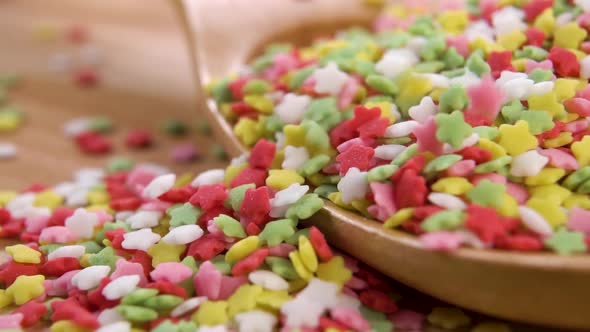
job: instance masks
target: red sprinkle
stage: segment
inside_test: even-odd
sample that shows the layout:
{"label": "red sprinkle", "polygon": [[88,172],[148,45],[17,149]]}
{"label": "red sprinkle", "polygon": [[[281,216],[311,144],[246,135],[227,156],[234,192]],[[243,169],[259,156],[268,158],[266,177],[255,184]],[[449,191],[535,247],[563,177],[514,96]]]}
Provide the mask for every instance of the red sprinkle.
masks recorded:
{"label": "red sprinkle", "polygon": [[61,301],[57,301],[51,302],[51,307],[53,311],[51,318],[52,321],[66,320],[70,320],[79,326],[91,329],[96,329],[99,327],[99,323],[94,315],[86,309],[81,306],[72,298],[69,298],[69,299]]}
{"label": "red sprinkle", "polygon": [[257,187],[265,185],[267,173],[267,171],[263,169],[259,169],[250,167],[247,167],[241,171],[237,176],[232,179],[230,183],[230,187],[233,188],[245,184],[254,183]]}
{"label": "red sprinkle", "polygon": [[404,171],[399,182],[395,187],[395,191],[394,195],[397,207],[400,208],[421,206],[426,202],[426,198],[428,194],[428,188],[424,177],[417,175],[416,171],[411,169]]}
{"label": "red sprinkle", "polygon": [[232,268],[231,273],[235,276],[242,276],[246,275],[255,270],[261,265],[269,254],[268,248],[262,248],[257,250],[245,258],[236,263]]}
{"label": "red sprinkle", "polygon": [[191,243],[187,251],[187,256],[192,256],[198,261],[204,261],[209,260],[218,255],[222,253],[225,249],[225,242],[212,234],[207,234]]}
{"label": "red sprinkle", "polygon": [[528,22],[533,22],[536,18],[538,16],[544,11],[548,8],[552,8],[554,0],[532,0],[525,4],[522,8],[525,14],[525,17]]}
{"label": "red sprinkle", "polygon": [[507,234],[509,225],[502,216],[498,215],[495,209],[476,205],[469,205],[466,210],[467,216],[465,223],[466,228],[474,232],[484,243],[489,244],[495,243],[497,239]]}
{"label": "red sprinkle", "polygon": [[129,132],[126,137],[125,144],[130,148],[145,148],[151,146],[153,143],[153,139],[152,135],[149,131],[140,129],[136,129]]}
{"label": "red sprinkle", "polygon": [[74,73],[74,80],[80,87],[87,88],[93,87],[97,85],[99,81],[99,77],[97,71],[92,68],[81,68]]}
{"label": "red sprinkle", "polygon": [[374,154],[374,150],[373,148],[358,144],[351,147],[337,156],[336,159],[340,166],[339,170],[341,175],[346,174],[350,168],[355,167],[362,171],[368,170],[372,158]]}
{"label": "red sprinkle", "polygon": [[90,154],[104,154],[110,152],[112,149],[112,145],[109,140],[100,133],[92,132],[85,132],[78,135],[75,139],[80,149],[84,152]]}
{"label": "red sprinkle", "polygon": [[243,220],[260,225],[267,221],[270,210],[269,193],[267,187],[261,187],[256,189],[252,188],[246,190],[239,212]]}
{"label": "red sprinkle", "polygon": [[276,149],[276,145],[273,143],[264,139],[258,141],[252,149],[250,153],[249,162],[252,167],[266,169],[270,168],[272,164],[275,155]]}
{"label": "red sprinkle", "polygon": [[562,77],[579,77],[580,65],[576,56],[573,52],[559,47],[555,45],[551,50],[547,58],[552,61],[556,74]]}
{"label": "red sprinkle", "polygon": [[492,76],[496,79],[500,77],[502,71],[508,70],[509,71],[516,71],[512,65],[512,51],[495,51],[490,53],[487,60],[492,72]]}
{"label": "red sprinkle", "polygon": [[23,327],[29,327],[38,323],[41,318],[48,310],[45,304],[33,301],[29,301],[21,306],[14,310],[14,313],[23,313],[23,319],[21,323]]}
{"label": "red sprinkle", "polygon": [[50,276],[58,277],[69,271],[81,269],[81,266],[78,259],[73,257],[59,257],[61,258],[56,258],[46,262],[41,266],[40,271],[42,274]]}
{"label": "red sprinkle", "polygon": [[361,292],[359,298],[361,302],[368,307],[374,310],[388,314],[393,313],[397,310],[397,306],[395,303],[388,295],[381,291],[376,289],[369,289]]}
{"label": "red sprinkle", "polygon": [[531,27],[532,28],[528,28],[525,32],[525,36],[527,37],[526,45],[536,46],[541,48],[545,40],[546,36],[545,32],[539,29]]}
{"label": "red sprinkle", "polygon": [[210,185],[204,185],[200,186],[195,194],[191,197],[189,202],[193,205],[201,207],[204,210],[208,210],[213,208],[219,206],[223,205],[223,203],[228,196],[225,184],[214,184]]}
{"label": "red sprinkle", "polygon": [[327,262],[334,256],[324,236],[318,228],[312,225],[309,232],[309,239],[314,249],[321,261]]}
{"label": "red sprinkle", "polygon": [[13,261],[9,261],[3,265],[0,269],[0,280],[4,285],[6,287],[10,286],[14,282],[17,277],[22,275],[29,276],[35,275],[39,274],[39,265],[20,263]]}

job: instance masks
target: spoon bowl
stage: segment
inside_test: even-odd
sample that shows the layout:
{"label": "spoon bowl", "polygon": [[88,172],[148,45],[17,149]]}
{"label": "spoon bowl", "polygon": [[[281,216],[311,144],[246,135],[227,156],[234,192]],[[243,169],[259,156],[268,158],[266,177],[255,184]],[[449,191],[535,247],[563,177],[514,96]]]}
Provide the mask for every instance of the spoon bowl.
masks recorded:
{"label": "spoon bowl", "polygon": [[[418,290],[456,305],[501,318],[563,328],[590,329],[590,255],[559,256],[552,253],[526,253],[462,248],[449,253],[436,252],[425,249],[416,237],[400,231],[383,228],[381,223],[363,217],[326,201],[323,209],[306,222],[319,228],[333,245],[392,277]],[[199,86],[197,92],[199,107],[203,108],[218,137],[233,157],[247,150],[233,134],[232,127],[219,112],[214,101],[206,97],[203,87],[214,78],[224,77],[236,72],[264,45],[272,41],[288,41],[300,45],[326,33],[354,24],[367,26],[379,11],[358,0],[257,0],[255,5],[249,0],[222,0],[214,1],[180,0],[175,2],[185,28],[193,60],[195,77]]]}

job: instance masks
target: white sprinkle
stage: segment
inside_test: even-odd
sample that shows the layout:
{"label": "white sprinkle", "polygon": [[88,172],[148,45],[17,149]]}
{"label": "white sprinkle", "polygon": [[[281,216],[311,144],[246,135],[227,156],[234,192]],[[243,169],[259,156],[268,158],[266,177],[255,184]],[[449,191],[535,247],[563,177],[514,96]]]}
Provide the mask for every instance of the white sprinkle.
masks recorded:
{"label": "white sprinkle", "polygon": [[162,213],[158,211],[139,210],[131,216],[125,221],[133,229],[137,229],[153,227],[157,226],[159,221],[162,216]]}
{"label": "white sprinkle", "polygon": [[54,259],[66,257],[70,257],[79,258],[84,255],[85,251],[85,247],[81,245],[70,245],[66,246],[63,246],[58,248],[47,255],[47,260],[49,261]]}
{"label": "white sprinkle", "polygon": [[63,125],[63,131],[65,136],[68,137],[72,137],[77,136],[77,135],[89,130],[91,119],[87,118],[76,118],[67,122]]}
{"label": "white sprinkle", "polygon": [[520,206],[518,209],[522,221],[525,226],[534,232],[543,236],[549,236],[554,233],[551,225],[547,222],[543,216],[533,209],[525,206]]}
{"label": "white sprinkle", "polygon": [[284,152],[284,160],[281,166],[283,169],[290,170],[299,170],[303,165],[309,158],[309,154],[306,148],[302,147],[286,146]]}
{"label": "white sprinkle", "polygon": [[403,145],[391,144],[387,145],[381,145],[376,147],[374,151],[375,158],[376,157],[385,160],[392,160],[396,158],[400,153],[404,151],[407,147]]}
{"label": "white sprinkle", "polygon": [[424,96],[421,101],[419,105],[413,106],[408,111],[411,118],[416,121],[420,123],[424,123],[431,116],[435,115],[437,112],[437,106],[434,102],[430,96]]}
{"label": "white sprinkle", "polygon": [[98,329],[97,328],[96,332],[130,332],[131,330],[131,325],[129,322],[125,321],[121,321],[110,324],[102,326]]}
{"label": "white sprinkle", "polygon": [[102,265],[93,265],[95,266],[90,266],[83,269],[73,276],[71,280],[72,285],[76,287],[81,290],[89,290],[99,286],[100,281],[105,277],[108,276],[111,270],[110,266]]}
{"label": "white sprinkle", "polygon": [[98,217],[95,212],[90,212],[83,208],[79,208],[74,211],[74,214],[69,217],[65,220],[65,227],[69,229],[72,233],[83,239],[91,238],[94,232],[94,228],[98,223]]}
{"label": "white sprinkle", "polygon": [[278,275],[270,271],[260,270],[252,272],[248,275],[249,280],[254,284],[258,285],[266,289],[277,291],[286,290],[288,289],[289,285],[285,280]]}
{"label": "white sprinkle", "polygon": [[111,300],[116,300],[125,296],[134,291],[140,281],[140,277],[137,275],[126,275],[117,278],[108,283],[103,289],[102,294],[106,299]]}
{"label": "white sprinkle", "polygon": [[275,112],[281,121],[286,124],[298,124],[303,118],[304,113],[306,112],[307,108],[311,101],[310,97],[306,95],[297,95],[293,93],[289,93],[284,96],[282,101],[275,107]]}
{"label": "white sprinkle", "polygon": [[319,93],[327,93],[331,95],[337,95],[340,91],[348,79],[348,74],[347,74],[339,69],[337,64],[333,62],[329,62],[325,67],[316,69],[312,75],[312,77],[316,79],[314,90]]}
{"label": "white sprinkle", "polygon": [[161,236],[157,233],[153,233],[150,228],[145,228],[140,230],[132,232],[125,233],[123,236],[124,240],[121,244],[123,248],[128,249],[134,249],[138,250],[147,251],[151,246],[155,244],[160,240]]}
{"label": "white sprinkle", "polygon": [[420,123],[416,121],[412,120],[407,120],[409,121],[404,121],[399,123],[395,123],[387,128],[384,137],[394,138],[405,137],[412,133],[414,130]]}
{"label": "white sprinkle", "polygon": [[17,150],[17,146],[11,143],[4,143],[0,142],[0,160],[10,159],[16,156]]}
{"label": "white sprinkle", "polygon": [[460,210],[464,210],[466,208],[466,204],[459,198],[450,194],[433,192],[428,195],[428,200],[435,205],[448,209]]}
{"label": "white sprinkle", "polygon": [[183,315],[191,311],[192,311],[208,300],[206,296],[203,296],[199,297],[194,297],[186,300],[173,309],[170,314],[173,317],[178,317]]}
{"label": "white sprinkle", "polygon": [[342,193],[342,201],[347,204],[356,199],[364,198],[366,194],[368,189],[367,172],[361,172],[357,167],[351,167],[347,172],[340,180],[337,186],[338,190]]}
{"label": "white sprinkle", "polygon": [[239,332],[272,332],[274,328],[278,321],[275,315],[269,313],[261,310],[251,310],[253,311],[244,312],[237,314],[234,318],[237,323],[239,328]]}
{"label": "white sprinkle", "polygon": [[196,187],[203,185],[215,184],[220,183],[224,181],[225,173],[225,169],[211,169],[213,170],[208,170],[201,173],[192,181],[191,186]]}
{"label": "white sprinkle", "polygon": [[144,197],[153,198],[157,198],[168,191],[174,186],[176,179],[176,174],[164,174],[166,175],[161,175],[153,179],[144,189],[142,193]]}
{"label": "white sprinkle", "polygon": [[275,195],[270,201],[271,210],[269,214],[271,217],[276,218],[283,217],[288,209],[292,204],[296,202],[308,192],[309,186],[305,185],[301,185],[298,183],[293,183],[288,187],[282,190],[278,191]]}
{"label": "white sprinkle", "polygon": [[531,150],[514,157],[512,160],[510,171],[510,174],[514,176],[524,177],[525,176],[534,176],[538,174],[545,166],[548,163],[549,159],[541,154],[536,150]]}
{"label": "white sprinkle", "polygon": [[183,225],[171,229],[162,239],[165,243],[180,245],[187,244],[196,240],[203,236],[204,232],[199,225]]}

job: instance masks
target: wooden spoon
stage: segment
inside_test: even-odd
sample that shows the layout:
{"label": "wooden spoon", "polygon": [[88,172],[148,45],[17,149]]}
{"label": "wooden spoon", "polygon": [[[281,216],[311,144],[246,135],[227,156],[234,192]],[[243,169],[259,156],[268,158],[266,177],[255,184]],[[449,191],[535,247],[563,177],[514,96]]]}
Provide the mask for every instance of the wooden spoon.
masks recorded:
{"label": "wooden spoon", "polygon": [[[590,255],[559,256],[552,253],[524,253],[464,248],[448,254],[425,250],[417,238],[400,231],[384,229],[381,224],[340,208],[326,200],[325,208],[308,222],[322,230],[332,244],[390,276],[416,289],[456,305],[491,315],[513,320],[565,328],[590,329]],[[202,87],[213,78],[223,77],[236,72],[265,44],[272,41],[289,41],[299,45],[310,41],[315,37],[353,24],[368,25],[378,11],[357,0],[218,0],[214,1],[178,0],[176,4],[186,30],[193,59],[195,76],[199,83],[198,96],[199,107],[205,107],[217,134],[229,153],[234,156],[246,151],[233,134],[231,126],[218,111],[214,102],[206,97]]]}

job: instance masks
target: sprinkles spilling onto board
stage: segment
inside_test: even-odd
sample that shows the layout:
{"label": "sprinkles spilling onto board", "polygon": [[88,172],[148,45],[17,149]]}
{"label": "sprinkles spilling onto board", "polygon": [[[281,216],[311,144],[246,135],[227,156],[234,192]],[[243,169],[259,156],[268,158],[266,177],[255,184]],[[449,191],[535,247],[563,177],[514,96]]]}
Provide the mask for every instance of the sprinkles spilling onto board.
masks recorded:
{"label": "sprinkles spilling onto board", "polygon": [[590,91],[587,81],[590,76],[590,1],[556,0],[506,1],[469,1],[463,6],[449,6],[433,14],[424,14],[424,6],[388,6],[375,22],[373,31],[357,28],[341,31],[330,38],[316,40],[309,46],[298,48],[284,44],[271,45],[235,77],[215,81],[207,88],[220,111],[233,126],[234,133],[244,145],[250,148],[250,158],[266,161],[267,172],[246,163],[235,163],[227,170],[263,185],[264,177],[287,179],[288,183],[309,184],[317,194],[344,208],[381,222],[387,228],[401,229],[418,236],[426,248],[446,251],[465,246],[522,251],[551,251],[561,254],[586,253],[590,243]]}

